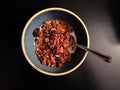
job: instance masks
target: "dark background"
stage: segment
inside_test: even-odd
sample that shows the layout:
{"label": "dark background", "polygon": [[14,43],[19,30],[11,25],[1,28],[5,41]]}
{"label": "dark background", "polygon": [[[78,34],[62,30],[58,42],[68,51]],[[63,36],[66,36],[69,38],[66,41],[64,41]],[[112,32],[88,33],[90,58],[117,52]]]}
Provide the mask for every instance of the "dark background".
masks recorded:
{"label": "dark background", "polygon": [[[0,90],[20,90],[31,89],[36,90],[34,89],[65,90],[74,90],[72,89],[79,90],[119,90],[120,88],[120,33],[120,9],[119,11],[120,5],[119,0],[63,0],[17,0],[13,1],[9,0],[10,1],[6,0],[0,2],[0,19],[1,25],[0,34]],[[104,62],[90,53],[88,55],[84,62],[78,69],[71,73],[67,75],[58,77],[55,77],[44,75],[35,70],[29,65],[24,56],[21,49],[21,37],[23,29],[25,25],[29,18],[37,12],[48,7],[60,7],[68,9],[72,11],[82,18],[82,19],[86,25],[89,32],[90,38],[90,48],[112,56],[113,58],[113,62],[109,64]]]}

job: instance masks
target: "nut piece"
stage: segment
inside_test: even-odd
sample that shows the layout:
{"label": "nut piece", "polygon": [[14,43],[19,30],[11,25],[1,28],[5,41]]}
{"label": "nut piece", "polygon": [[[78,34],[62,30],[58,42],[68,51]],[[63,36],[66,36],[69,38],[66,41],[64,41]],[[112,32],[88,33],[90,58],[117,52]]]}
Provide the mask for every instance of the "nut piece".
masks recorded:
{"label": "nut piece", "polygon": [[45,42],[49,42],[49,38],[45,38]]}

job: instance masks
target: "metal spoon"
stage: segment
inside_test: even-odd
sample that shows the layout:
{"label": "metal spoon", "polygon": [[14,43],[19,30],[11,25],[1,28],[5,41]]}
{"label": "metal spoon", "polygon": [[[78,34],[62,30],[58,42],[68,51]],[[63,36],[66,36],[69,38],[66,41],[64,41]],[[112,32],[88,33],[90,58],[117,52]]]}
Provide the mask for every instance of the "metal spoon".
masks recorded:
{"label": "metal spoon", "polygon": [[68,50],[71,52],[74,53],[72,52],[73,48],[78,47],[84,50],[92,53],[103,60],[104,61],[108,63],[111,63],[112,61],[112,57],[107,55],[105,55],[96,51],[90,49],[80,44],[76,43],[76,38],[74,33],[72,31],[71,36],[71,42],[73,43]]}

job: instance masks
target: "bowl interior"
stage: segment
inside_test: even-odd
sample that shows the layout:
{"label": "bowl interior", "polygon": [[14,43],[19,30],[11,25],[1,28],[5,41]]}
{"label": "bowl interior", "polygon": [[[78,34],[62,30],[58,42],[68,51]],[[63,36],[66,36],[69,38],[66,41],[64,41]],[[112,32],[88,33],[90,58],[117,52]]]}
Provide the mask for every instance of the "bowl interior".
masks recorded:
{"label": "bowl interior", "polygon": [[79,64],[85,60],[82,59],[86,57],[85,56],[86,52],[83,50],[82,50],[79,48],[76,49],[75,54],[72,55],[72,58],[70,62],[65,62],[61,68],[55,67],[49,67],[41,64],[39,60],[38,60],[34,50],[34,47],[33,42],[34,42],[32,33],[34,29],[40,26],[44,22],[42,21],[48,20],[59,19],[64,20],[70,24],[74,29],[77,39],[77,42],[85,46],[88,46],[88,39],[85,28],[81,22],[73,15],[68,12],[60,10],[49,10],[51,11],[47,11],[40,13],[42,12],[39,12],[30,19],[26,25],[23,31],[22,38],[22,46],[25,56],[27,59],[27,60],[33,67],[34,68],[43,73],[52,74],[54,75],[55,74],[57,75],[58,74],[66,72],[66,73],[74,68]]}

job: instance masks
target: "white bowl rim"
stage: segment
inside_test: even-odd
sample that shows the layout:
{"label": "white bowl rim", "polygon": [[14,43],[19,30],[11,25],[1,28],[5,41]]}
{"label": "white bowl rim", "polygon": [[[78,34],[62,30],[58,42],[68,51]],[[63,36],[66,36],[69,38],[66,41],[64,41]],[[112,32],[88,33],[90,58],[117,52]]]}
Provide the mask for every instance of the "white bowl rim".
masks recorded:
{"label": "white bowl rim", "polygon": [[47,75],[54,76],[59,76],[68,74],[72,72],[78,68],[84,61],[87,56],[88,52],[85,52],[85,54],[80,62],[73,68],[67,71],[60,73],[55,73],[47,72],[39,68],[33,64],[27,55],[27,54],[24,47],[25,45],[24,46],[24,41],[25,33],[29,24],[31,23],[33,19],[39,15],[48,11],[57,10],[66,12],[72,15],[78,19],[81,23],[83,26],[87,36],[87,45],[88,49],[90,45],[90,40],[88,31],[84,23],[80,17],[71,11],[67,9],[58,7],[50,7],[52,8],[47,8],[40,11],[35,14],[29,19],[24,28],[22,34],[21,40],[22,50],[25,57],[28,62],[33,68],[42,73]]}

